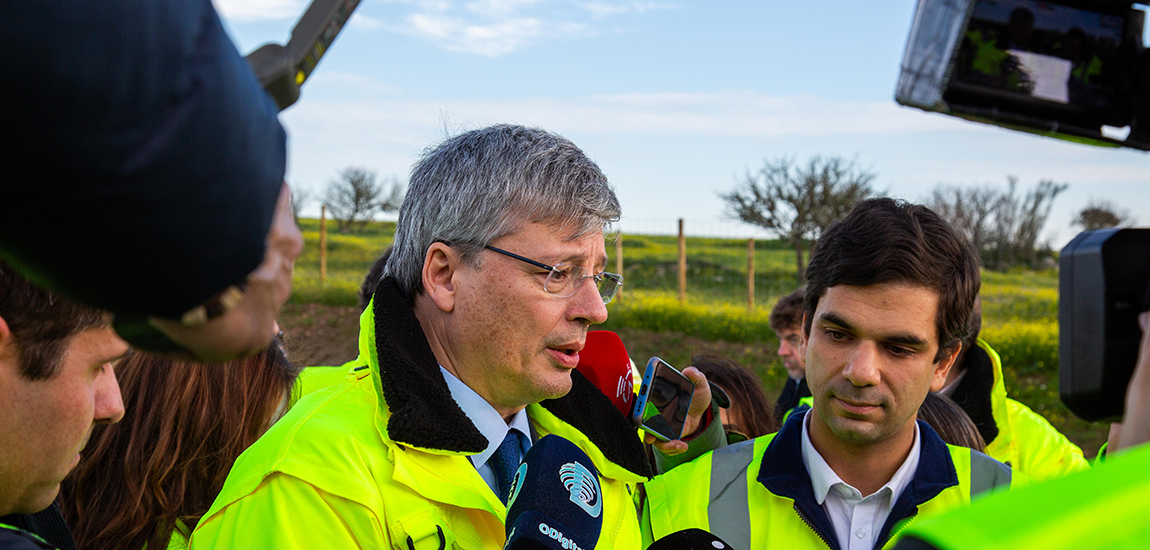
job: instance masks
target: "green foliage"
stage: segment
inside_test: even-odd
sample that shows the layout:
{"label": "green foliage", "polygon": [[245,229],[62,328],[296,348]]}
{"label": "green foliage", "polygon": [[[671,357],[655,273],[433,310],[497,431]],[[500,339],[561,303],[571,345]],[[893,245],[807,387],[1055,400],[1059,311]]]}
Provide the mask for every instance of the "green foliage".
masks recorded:
{"label": "green foliage", "polygon": [[745,308],[729,304],[705,304],[689,303],[682,306],[671,293],[658,291],[629,291],[619,303],[611,303],[608,321],[600,327],[609,331],[624,327],[641,328],[648,331],[681,333],[708,340],[720,340],[739,343],[761,342],[775,337],[768,323],[769,311],[763,310],[748,313]]}
{"label": "green foliage", "polygon": [[1004,367],[1015,369],[1021,374],[1037,371],[1058,372],[1058,330],[1057,323],[1041,322],[1012,322],[985,328],[981,336],[1000,354]]}
{"label": "green foliage", "polygon": [[[757,307],[749,314],[746,308],[747,243],[744,239],[687,238],[688,272],[688,304],[680,305],[677,299],[677,236],[623,235],[625,291],[621,300],[609,306],[610,316],[603,328],[613,330],[631,328],[663,333],[679,333],[697,338],[735,343],[766,343],[773,347],[778,344],[768,322],[769,313],[777,299],[798,287],[792,250],[787,242],[777,240],[755,241],[755,283]],[[1015,270],[1006,272],[983,271],[983,337],[1003,355],[1004,364],[1025,372],[1057,370],[1057,272]],[[304,252],[296,263],[292,301],[298,303],[321,303],[331,305],[357,305],[357,293],[372,262],[392,243],[396,225],[392,222],[371,222],[357,235],[333,233],[329,224],[327,280],[319,283],[319,221],[314,219],[300,220],[306,244]]]}
{"label": "green foliage", "polygon": [[289,301],[296,303],[320,303],[328,305],[357,305],[359,289],[372,264],[392,242],[395,229],[395,222],[368,222],[360,233],[351,235],[333,232],[334,226],[329,221],[327,236],[327,280],[320,282],[319,219],[300,219],[300,226],[305,243],[303,252],[296,262],[293,277],[293,292]]}

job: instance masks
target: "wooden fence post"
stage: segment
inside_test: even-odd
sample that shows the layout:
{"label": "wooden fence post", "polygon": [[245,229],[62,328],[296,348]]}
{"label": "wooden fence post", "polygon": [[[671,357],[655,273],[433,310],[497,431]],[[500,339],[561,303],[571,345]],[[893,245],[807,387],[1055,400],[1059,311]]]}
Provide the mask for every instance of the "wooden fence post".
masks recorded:
{"label": "wooden fence post", "polygon": [[319,240],[320,252],[320,279],[321,283],[325,281],[327,274],[327,257],[326,234],[326,205],[321,205],[320,234]]}
{"label": "wooden fence post", "polygon": [[747,262],[747,269],[748,273],[747,284],[747,307],[748,313],[753,313],[754,309],[754,291],[755,275],[754,258],[755,248],[754,237],[748,239]]}
{"label": "wooden fence post", "polygon": [[[621,229],[617,235],[615,244],[616,264],[616,274],[623,275],[623,235]],[[620,287],[615,297],[615,301],[622,301],[623,288]]]}
{"label": "wooden fence post", "polygon": [[684,220],[681,218],[678,219],[678,299],[681,304],[685,304],[686,294],[687,269],[684,224]]}

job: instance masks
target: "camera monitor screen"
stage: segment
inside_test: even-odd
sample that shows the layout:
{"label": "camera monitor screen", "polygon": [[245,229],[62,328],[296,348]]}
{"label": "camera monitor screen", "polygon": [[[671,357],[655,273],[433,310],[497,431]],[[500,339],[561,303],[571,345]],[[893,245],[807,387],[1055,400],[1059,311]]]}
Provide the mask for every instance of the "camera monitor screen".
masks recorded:
{"label": "camera monitor screen", "polygon": [[1113,110],[1121,97],[1122,45],[1126,27],[1126,15],[1122,10],[1105,13],[1059,4],[1029,0],[977,0],[956,57],[948,93],[966,92],[1049,109],[1061,106],[1068,111],[1086,113]]}

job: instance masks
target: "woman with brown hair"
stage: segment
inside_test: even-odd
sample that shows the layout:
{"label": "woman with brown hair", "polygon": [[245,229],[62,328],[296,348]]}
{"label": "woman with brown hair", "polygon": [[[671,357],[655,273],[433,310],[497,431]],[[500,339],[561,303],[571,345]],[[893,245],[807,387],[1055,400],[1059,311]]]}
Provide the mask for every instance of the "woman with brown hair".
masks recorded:
{"label": "woman with brown hair", "polygon": [[963,409],[946,395],[930,391],[918,411],[918,419],[922,420],[932,427],[944,442],[953,445],[967,447],[985,453],[986,445],[976,426]]}
{"label": "woman with brown hair", "polygon": [[757,376],[749,369],[735,360],[720,356],[710,355],[697,355],[692,358],[692,365],[705,374],[708,380],[722,388],[731,398],[731,407],[720,410],[721,420],[730,443],[754,438],[778,431],[778,425],[773,415],[772,406],[767,400]]}
{"label": "woman with brown hair", "polygon": [[63,514],[71,526],[78,548],[98,550],[184,549],[188,535],[220,491],[235,459],[284,413],[299,369],[288,362],[278,339],[256,356],[215,365],[178,362],[135,352],[115,367],[127,413],[119,424],[95,426],[81,462],[62,485],[60,501]]}

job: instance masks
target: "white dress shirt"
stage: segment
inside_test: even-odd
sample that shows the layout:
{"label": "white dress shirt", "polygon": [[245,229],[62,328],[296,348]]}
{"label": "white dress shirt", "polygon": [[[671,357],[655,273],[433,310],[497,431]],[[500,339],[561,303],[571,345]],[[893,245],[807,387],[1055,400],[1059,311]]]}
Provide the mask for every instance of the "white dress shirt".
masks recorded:
{"label": "white dress shirt", "polygon": [[808,430],[811,410],[803,420],[802,440],[802,460],[811,480],[816,500],[832,521],[841,550],[871,550],[897,499],[912,479],[918,465],[920,456],[920,436],[916,423],[914,442],[907,458],[889,481],[873,494],[865,496],[858,490],[845,482],[833,471],[811,443]]}
{"label": "white dress shirt", "polygon": [[440,365],[441,372],[449,388],[452,397],[459,405],[463,411],[488,441],[488,446],[484,451],[469,457],[479,474],[498,496],[498,485],[494,470],[487,462],[501,444],[509,431],[514,430],[519,434],[520,450],[520,460],[532,444],[529,421],[525,409],[520,410],[508,424],[491,405],[473,390]]}

